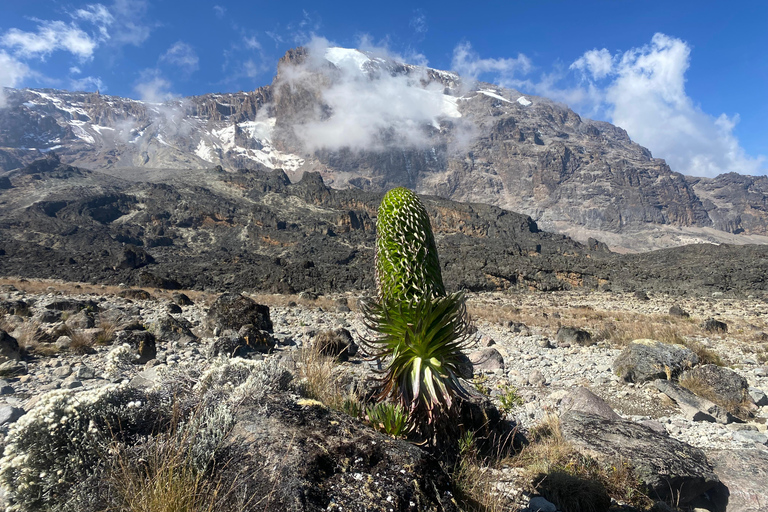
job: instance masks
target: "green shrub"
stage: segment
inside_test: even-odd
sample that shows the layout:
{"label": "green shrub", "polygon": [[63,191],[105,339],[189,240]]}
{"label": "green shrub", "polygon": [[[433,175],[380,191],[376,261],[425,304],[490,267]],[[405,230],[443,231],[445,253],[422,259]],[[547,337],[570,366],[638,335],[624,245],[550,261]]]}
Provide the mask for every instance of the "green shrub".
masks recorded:
{"label": "green shrub", "polygon": [[385,433],[395,438],[404,436],[408,430],[408,412],[400,405],[387,402],[381,402],[371,407],[368,407],[366,413],[367,419],[375,430]]}

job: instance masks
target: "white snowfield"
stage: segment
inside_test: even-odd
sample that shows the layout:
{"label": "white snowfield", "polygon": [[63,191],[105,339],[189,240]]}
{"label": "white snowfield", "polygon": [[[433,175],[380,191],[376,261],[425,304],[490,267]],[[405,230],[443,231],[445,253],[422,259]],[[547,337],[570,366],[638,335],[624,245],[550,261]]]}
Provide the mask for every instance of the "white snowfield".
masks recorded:
{"label": "white snowfield", "polygon": [[532,102],[523,96],[522,96],[517,99],[517,101],[518,103],[524,106],[528,106],[532,104]]}
{"label": "white snowfield", "polygon": [[350,49],[335,47],[326,49],[324,58],[338,67],[349,70],[354,69],[361,71],[365,70],[365,64],[371,60],[368,56],[356,49]]}

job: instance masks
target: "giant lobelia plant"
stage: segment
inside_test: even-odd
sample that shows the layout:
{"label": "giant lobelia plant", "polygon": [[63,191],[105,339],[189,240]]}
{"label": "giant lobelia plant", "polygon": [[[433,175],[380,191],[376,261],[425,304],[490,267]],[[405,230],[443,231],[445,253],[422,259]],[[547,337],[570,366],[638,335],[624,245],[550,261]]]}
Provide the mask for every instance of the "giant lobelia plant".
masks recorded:
{"label": "giant lobelia plant", "polygon": [[389,362],[376,396],[380,400],[391,399],[408,409],[413,425],[425,432],[438,417],[445,417],[452,409],[456,399],[468,396],[458,377],[462,351],[468,339],[468,321],[463,292],[446,294],[428,213],[416,194],[404,187],[391,189],[383,198],[378,211],[375,262],[377,297],[363,302],[362,307],[366,326],[375,334],[367,343],[376,357]]}

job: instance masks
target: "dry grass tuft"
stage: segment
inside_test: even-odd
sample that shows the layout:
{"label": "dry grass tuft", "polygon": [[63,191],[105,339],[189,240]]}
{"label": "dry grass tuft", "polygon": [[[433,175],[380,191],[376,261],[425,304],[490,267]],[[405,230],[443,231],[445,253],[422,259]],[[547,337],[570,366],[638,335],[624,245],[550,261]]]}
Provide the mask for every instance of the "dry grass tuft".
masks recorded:
{"label": "dry grass tuft", "polygon": [[71,343],[69,349],[70,352],[80,355],[91,354],[95,352],[93,345],[93,340],[79,331],[74,329],[67,329],[67,335],[71,338]]}
{"label": "dry grass tuft", "polygon": [[353,394],[343,391],[345,376],[334,358],[321,354],[318,346],[305,344],[300,353],[298,364],[299,375],[302,380],[304,393],[308,397],[318,401],[330,408],[345,412],[356,409],[355,405],[359,403],[359,398]]}
{"label": "dry grass tuft", "polygon": [[746,396],[740,401],[723,400],[721,396],[702,378],[691,375],[684,375],[678,382],[679,385],[687,389],[696,395],[718,405],[734,415],[742,419],[746,419],[752,416],[751,412],[749,407],[751,403]]}
{"label": "dry grass tuft", "polygon": [[652,502],[644,493],[642,485],[627,462],[620,460],[606,464],[579,453],[563,438],[558,417],[554,415],[547,415],[542,422],[529,432],[530,443],[519,454],[507,460],[509,464],[524,469],[532,492],[538,492],[565,512],[606,509],[612,499],[643,509],[650,506]]}
{"label": "dry grass tuft", "polygon": [[221,494],[220,485],[210,481],[204,475],[193,468],[187,454],[179,450],[175,444],[158,445],[148,459],[139,464],[135,464],[131,457],[120,451],[117,453],[115,466],[109,477],[118,494],[119,507],[115,509],[124,512],[212,512],[217,510]]}
{"label": "dry grass tuft", "polygon": [[480,459],[471,433],[467,433],[460,441],[460,456],[452,474],[453,489],[464,511],[471,512],[513,512],[520,509],[511,504],[496,487],[496,479],[493,474],[492,468],[487,462]]}

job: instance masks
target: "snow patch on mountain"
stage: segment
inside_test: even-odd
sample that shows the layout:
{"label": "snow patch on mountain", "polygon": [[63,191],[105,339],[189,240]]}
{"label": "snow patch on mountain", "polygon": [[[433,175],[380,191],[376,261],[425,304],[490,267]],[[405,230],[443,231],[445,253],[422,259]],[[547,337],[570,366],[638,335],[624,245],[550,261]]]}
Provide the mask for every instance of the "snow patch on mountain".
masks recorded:
{"label": "snow patch on mountain", "polygon": [[514,103],[500,95],[495,91],[486,89],[482,89],[478,91],[478,92],[489,97],[503,101],[509,103]]}
{"label": "snow patch on mountain", "polygon": [[366,55],[358,50],[335,47],[325,49],[325,59],[332,63],[337,67],[345,70],[356,69],[360,71],[365,71],[365,66],[371,59]]}
{"label": "snow patch on mountain", "polygon": [[528,106],[532,104],[532,102],[523,96],[521,96],[516,100],[519,104],[524,106]]}

